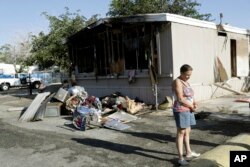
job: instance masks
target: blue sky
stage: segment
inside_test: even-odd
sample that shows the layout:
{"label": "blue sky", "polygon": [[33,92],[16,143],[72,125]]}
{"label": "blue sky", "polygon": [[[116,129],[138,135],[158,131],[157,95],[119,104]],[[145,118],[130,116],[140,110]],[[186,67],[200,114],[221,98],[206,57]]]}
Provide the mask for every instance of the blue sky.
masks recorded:
{"label": "blue sky", "polygon": [[57,16],[65,12],[65,7],[69,7],[70,12],[76,12],[79,8],[81,11],[80,13],[88,19],[95,14],[99,14],[103,17],[105,17],[109,7],[111,0],[0,0],[0,46],[1,46],[7,43],[14,43],[21,40],[25,38],[30,31],[32,34],[36,34],[41,31],[48,32],[48,22],[43,15],[41,17],[41,13],[46,11],[49,15],[53,15]]}
{"label": "blue sky", "polygon": [[[1,22],[0,27],[0,46],[1,46],[7,43],[14,43],[26,38],[29,32],[36,34],[41,31],[48,32],[48,21],[40,14],[46,11],[49,15],[53,15],[57,16],[65,12],[64,7],[69,7],[70,11],[74,12],[79,9],[80,9],[82,15],[88,18],[95,14],[100,14],[103,18],[108,11],[111,0],[0,0],[0,18]],[[233,26],[243,28],[250,29],[250,0],[198,0],[196,1],[202,5],[197,9],[201,13],[211,13],[215,23],[219,23],[219,13],[223,13],[223,23],[227,23]]]}
{"label": "blue sky", "polygon": [[223,13],[223,23],[227,23],[230,25],[235,26],[241,28],[250,29],[250,0],[198,0],[196,1],[202,5],[199,8],[199,12],[202,13],[211,13],[215,23],[219,23],[220,22],[219,15],[221,13]]}

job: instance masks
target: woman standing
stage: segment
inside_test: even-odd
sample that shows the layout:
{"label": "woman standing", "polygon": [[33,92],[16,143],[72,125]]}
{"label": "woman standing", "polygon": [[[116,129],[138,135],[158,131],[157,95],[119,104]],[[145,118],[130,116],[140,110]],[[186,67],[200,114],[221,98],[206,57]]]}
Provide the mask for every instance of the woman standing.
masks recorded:
{"label": "woman standing", "polygon": [[192,73],[193,69],[190,65],[184,64],[180,69],[180,76],[173,81],[174,102],[173,109],[174,116],[176,123],[177,129],[176,144],[179,156],[178,164],[183,165],[188,165],[188,162],[184,159],[183,154],[183,143],[185,144],[186,154],[186,158],[196,157],[200,156],[200,154],[193,152],[190,147],[190,139],[191,125],[195,125],[196,123],[194,115],[194,111],[196,110],[197,106],[194,100],[194,93],[188,82],[187,82],[190,77]]}

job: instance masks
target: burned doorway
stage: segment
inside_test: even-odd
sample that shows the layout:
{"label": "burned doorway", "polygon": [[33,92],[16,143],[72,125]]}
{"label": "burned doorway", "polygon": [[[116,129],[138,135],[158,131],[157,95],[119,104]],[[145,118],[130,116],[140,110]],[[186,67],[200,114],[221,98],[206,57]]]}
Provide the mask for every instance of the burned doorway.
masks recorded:
{"label": "burned doorway", "polygon": [[231,55],[231,76],[233,77],[237,77],[237,56],[236,52],[237,54],[236,49],[236,40],[232,39],[230,41]]}

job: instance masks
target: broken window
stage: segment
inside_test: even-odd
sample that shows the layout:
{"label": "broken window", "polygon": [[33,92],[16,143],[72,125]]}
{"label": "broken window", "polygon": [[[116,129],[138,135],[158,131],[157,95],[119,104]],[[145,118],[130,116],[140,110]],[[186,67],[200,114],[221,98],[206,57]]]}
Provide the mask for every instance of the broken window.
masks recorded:
{"label": "broken window", "polygon": [[96,74],[101,76],[106,75],[109,73],[108,62],[109,62],[108,59],[107,44],[107,39],[105,32],[101,33],[100,32],[97,36],[95,46],[96,44],[96,62],[95,60],[96,68]]}
{"label": "broken window", "polygon": [[77,57],[76,57],[77,59],[76,64],[78,68],[78,72],[81,73],[86,73],[93,72],[94,70],[94,50],[93,46],[87,46],[85,47],[81,47],[77,48]]}
{"label": "broken window", "polygon": [[134,28],[135,27],[130,27],[127,29],[125,29],[124,39],[123,42],[124,47],[125,67],[127,69],[135,69],[137,70],[148,69],[148,59],[150,55],[150,31],[147,33],[146,34],[147,28],[147,27],[143,25],[144,26],[138,26]]}
{"label": "broken window", "polygon": [[[74,55],[75,64],[77,64],[79,73],[84,73],[95,72],[96,75],[101,76],[117,74],[123,74],[124,71],[132,69],[137,70],[143,70],[148,69],[149,64],[149,60],[154,52],[156,55],[153,59],[154,66],[157,66],[157,44],[155,34],[151,24],[126,24],[122,25],[121,24],[117,25],[107,26],[96,32],[91,32],[93,36],[92,41],[89,37],[84,34],[78,38],[77,45],[73,55]],[[79,41],[85,41],[79,45]]]}

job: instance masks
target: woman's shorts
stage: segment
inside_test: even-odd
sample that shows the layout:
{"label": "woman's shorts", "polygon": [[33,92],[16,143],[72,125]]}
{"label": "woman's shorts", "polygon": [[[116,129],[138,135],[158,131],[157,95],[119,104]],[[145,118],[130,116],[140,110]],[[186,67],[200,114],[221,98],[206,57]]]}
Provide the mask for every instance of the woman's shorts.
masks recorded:
{"label": "woman's shorts", "polygon": [[195,118],[194,113],[189,111],[179,112],[174,110],[174,116],[176,124],[177,127],[180,128],[187,128],[191,126],[192,125],[196,125],[196,121]]}

